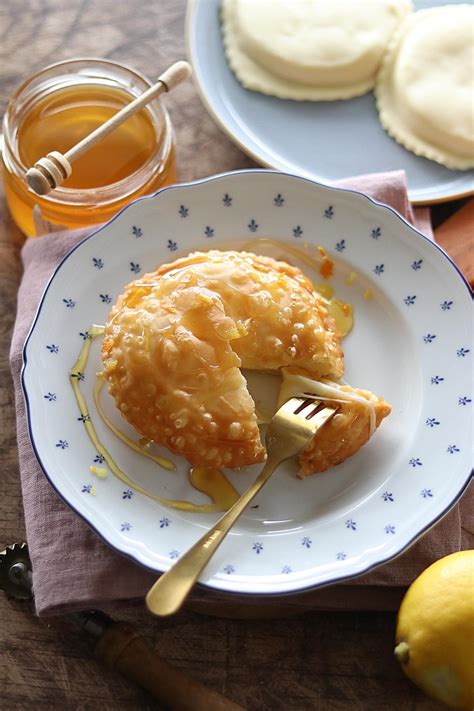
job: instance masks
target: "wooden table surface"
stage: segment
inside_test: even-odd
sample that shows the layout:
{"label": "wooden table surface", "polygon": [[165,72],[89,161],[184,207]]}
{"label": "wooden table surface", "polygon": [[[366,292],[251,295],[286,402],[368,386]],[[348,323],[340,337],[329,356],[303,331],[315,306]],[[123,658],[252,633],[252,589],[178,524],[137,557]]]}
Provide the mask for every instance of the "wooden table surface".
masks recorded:
{"label": "wooden table surface", "polygon": [[[428,711],[442,708],[425,697],[405,678],[392,657],[395,615],[388,613],[310,613],[294,618],[266,621],[217,619],[187,612],[165,621],[152,620],[141,604],[120,606],[115,617],[133,622],[160,654],[204,683],[219,690],[248,709],[299,711],[305,709],[338,710],[347,709]],[[52,62],[76,56],[102,56],[132,65],[152,78],[173,61],[184,57],[184,0],[0,0],[0,116],[16,86],[35,70]],[[0,709],[150,709],[158,707],[148,694],[118,676],[101,669],[91,656],[88,642],[67,618],[38,619],[28,606],[0,597]],[[0,479],[0,547],[25,538],[17,458],[13,391],[8,362],[9,343],[15,315],[16,293],[21,278],[20,235],[8,218],[4,198],[0,195],[0,446],[3,473]],[[179,153],[179,179],[184,180],[255,165],[216,128],[201,104],[190,81],[166,99],[176,129]]]}

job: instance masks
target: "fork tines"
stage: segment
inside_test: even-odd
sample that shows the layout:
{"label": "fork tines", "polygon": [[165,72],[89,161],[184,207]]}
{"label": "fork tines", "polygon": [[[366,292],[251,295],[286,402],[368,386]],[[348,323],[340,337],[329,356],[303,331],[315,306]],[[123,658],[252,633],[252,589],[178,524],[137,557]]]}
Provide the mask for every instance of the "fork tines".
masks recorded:
{"label": "fork tines", "polygon": [[307,398],[301,401],[301,402],[294,411],[295,415],[301,414],[305,410],[309,409],[309,412],[304,414],[305,419],[310,419],[320,408],[323,402],[313,397],[311,398]]}
{"label": "fork tines", "polygon": [[[338,407],[325,406],[323,401],[319,400],[314,396],[301,400],[301,402],[294,411],[294,415],[302,415],[307,420],[312,419],[315,415],[324,413],[327,416],[333,414],[337,411]],[[311,393],[303,393],[306,395],[311,395]]]}

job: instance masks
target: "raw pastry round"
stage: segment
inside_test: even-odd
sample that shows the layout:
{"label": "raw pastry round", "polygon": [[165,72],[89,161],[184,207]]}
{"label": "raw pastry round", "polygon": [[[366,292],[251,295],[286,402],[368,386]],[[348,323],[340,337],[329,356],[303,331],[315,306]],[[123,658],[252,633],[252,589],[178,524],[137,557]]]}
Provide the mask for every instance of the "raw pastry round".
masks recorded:
{"label": "raw pastry round", "polygon": [[366,0],[359,2],[351,0],[241,0],[222,0],[222,23],[225,49],[230,66],[244,87],[281,98],[301,100],[328,100],[345,99],[363,94],[373,87],[376,73],[390,37],[412,6],[409,0]]}
{"label": "raw pastry round", "polygon": [[291,365],[300,367],[315,377],[339,378],[343,371],[340,337],[321,297],[300,270],[285,263],[248,253],[210,251],[206,253],[195,253],[162,267],[127,286],[110,313],[102,346],[103,371],[111,393],[124,418],[143,436],[184,456],[194,465],[225,466],[235,468],[261,461],[264,456],[253,403],[240,367],[268,371]]}
{"label": "raw pastry round", "polygon": [[426,157],[453,169],[468,169],[474,167],[474,7],[466,4],[445,6],[417,12],[407,18],[392,41],[377,78],[375,91],[381,124],[393,138],[417,155]]}

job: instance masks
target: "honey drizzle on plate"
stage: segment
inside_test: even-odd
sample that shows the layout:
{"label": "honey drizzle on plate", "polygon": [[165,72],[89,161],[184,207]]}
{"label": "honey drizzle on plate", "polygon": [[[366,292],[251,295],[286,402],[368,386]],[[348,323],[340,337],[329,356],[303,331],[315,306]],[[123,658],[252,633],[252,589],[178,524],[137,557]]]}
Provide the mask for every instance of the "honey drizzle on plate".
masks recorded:
{"label": "honey drizzle on plate", "polygon": [[[182,511],[206,513],[229,508],[239,497],[238,493],[220,470],[214,469],[197,467],[190,470],[189,474],[190,482],[196,489],[209,496],[214,503],[199,505],[188,501],[163,498],[151,492],[130,478],[118,465],[99,439],[91,419],[86,400],[80,388],[80,379],[79,375],[83,373],[87,365],[92,341],[104,332],[104,326],[93,325],[89,330],[89,338],[85,340],[80,352],[78,358],[69,373],[69,378],[87,434],[96,450],[103,458],[111,472],[126,485],[163,505]],[[94,400],[100,416],[115,435],[136,452],[154,461],[167,469],[175,469],[174,463],[170,460],[152,455],[142,446],[134,442],[121,432],[105,417],[99,402],[99,395],[104,383],[102,377],[94,388]]]}
{"label": "honey drizzle on plate", "polygon": [[148,458],[167,470],[176,470],[176,465],[170,460],[164,457],[154,455],[149,452],[146,445],[134,441],[120,431],[104,413],[100,400],[100,395],[105,383],[103,375],[99,372],[93,391],[93,397],[96,408],[104,424],[123,442],[131,449],[145,457]]}
{"label": "honey drizzle on plate", "polygon": [[209,496],[214,502],[216,509],[223,511],[228,510],[241,496],[225,476],[222,471],[216,468],[206,467],[192,467],[189,472],[189,479],[193,487]]}
{"label": "honey drizzle on plate", "polygon": [[[332,262],[328,258],[324,248],[317,247],[320,257],[319,261],[311,256],[299,249],[270,238],[259,238],[246,242],[243,246],[243,250],[250,249],[258,245],[275,247],[296,257],[325,278],[332,275]],[[334,320],[336,325],[337,330],[342,337],[346,336],[351,330],[353,326],[353,306],[333,296],[334,292],[331,286],[325,283],[319,283],[314,286],[316,290],[323,297],[326,302],[327,310]]]}

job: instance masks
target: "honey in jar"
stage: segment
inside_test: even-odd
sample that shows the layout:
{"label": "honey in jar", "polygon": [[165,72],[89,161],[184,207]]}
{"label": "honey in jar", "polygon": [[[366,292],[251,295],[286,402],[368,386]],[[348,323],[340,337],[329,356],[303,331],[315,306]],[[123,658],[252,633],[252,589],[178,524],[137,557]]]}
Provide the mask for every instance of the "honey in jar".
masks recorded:
{"label": "honey in jar", "polygon": [[155,100],[136,113],[74,162],[72,174],[62,185],[45,196],[38,196],[28,188],[25,177],[27,169],[52,150],[64,153],[149,87],[151,83],[134,71],[109,61],[90,59],[64,62],[47,68],[24,83],[11,100],[4,118],[3,176],[7,201],[12,217],[22,231],[29,236],[36,234],[33,207],[38,204],[43,220],[52,224],[55,228],[87,226],[105,222],[130,201],[176,181],[176,166],[173,133],[167,112],[159,100]]}

